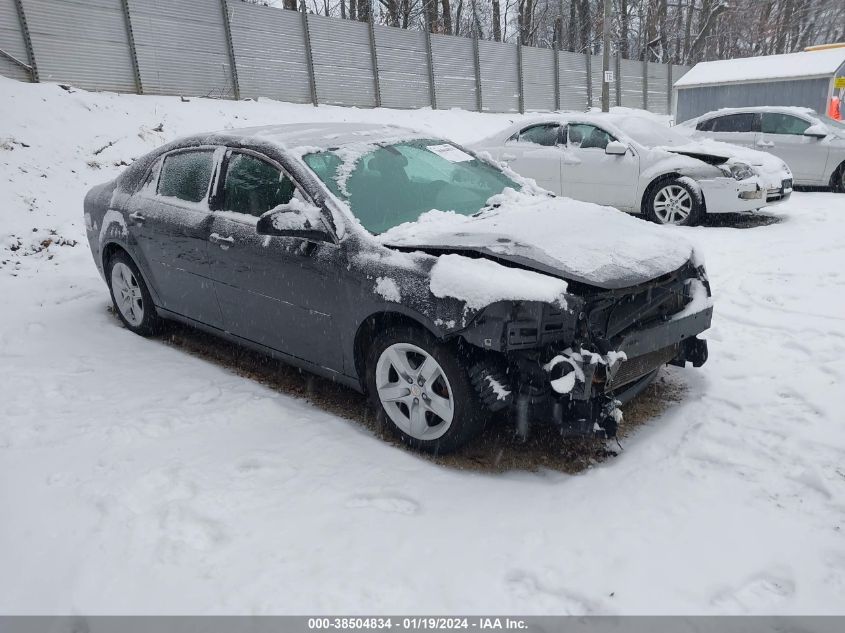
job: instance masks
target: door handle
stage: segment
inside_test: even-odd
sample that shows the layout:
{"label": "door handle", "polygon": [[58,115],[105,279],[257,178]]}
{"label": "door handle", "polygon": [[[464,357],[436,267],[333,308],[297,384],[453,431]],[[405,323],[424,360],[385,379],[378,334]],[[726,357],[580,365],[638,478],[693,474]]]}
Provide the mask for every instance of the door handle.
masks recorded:
{"label": "door handle", "polygon": [[135,224],[143,224],[146,219],[144,215],[137,211],[130,214],[129,217]]}
{"label": "door handle", "polygon": [[762,141],[758,141],[757,145],[763,147],[773,147],[774,143],[770,141],[764,141],[760,140]]}
{"label": "door handle", "polygon": [[227,249],[234,244],[234,238],[230,236],[226,237],[223,237],[216,233],[212,233],[209,237],[209,241],[212,243],[217,244],[223,249]]}

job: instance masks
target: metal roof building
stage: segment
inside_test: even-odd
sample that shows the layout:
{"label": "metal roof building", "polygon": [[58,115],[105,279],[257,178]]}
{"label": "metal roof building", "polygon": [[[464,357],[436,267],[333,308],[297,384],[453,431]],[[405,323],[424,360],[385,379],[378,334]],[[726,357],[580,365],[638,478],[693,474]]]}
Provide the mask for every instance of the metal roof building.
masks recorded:
{"label": "metal roof building", "polygon": [[845,44],[788,54],[743,58],[699,63],[674,84],[675,122],[682,122],[710,111],[728,107],[769,106],[795,106],[808,107],[822,113],[826,111],[829,98],[835,91],[840,97],[845,90]]}

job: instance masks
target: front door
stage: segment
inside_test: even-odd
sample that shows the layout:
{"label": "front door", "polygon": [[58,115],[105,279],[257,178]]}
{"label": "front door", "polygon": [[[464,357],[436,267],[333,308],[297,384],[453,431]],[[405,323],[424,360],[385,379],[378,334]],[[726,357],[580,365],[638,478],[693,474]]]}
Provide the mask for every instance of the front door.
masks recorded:
{"label": "front door", "polygon": [[821,138],[804,136],[804,132],[813,123],[802,118],[788,114],[769,112],[762,113],[761,128],[757,145],[757,149],[769,152],[777,156],[787,163],[793,173],[795,180],[808,184],[828,184],[822,182],[829,151]]}
{"label": "front door", "polygon": [[532,125],[520,131],[517,136],[507,141],[499,157],[504,162],[512,169],[521,175],[535,180],[539,186],[560,195],[562,193],[561,170],[562,153],[558,147],[560,140],[560,125],[552,123],[545,123]]}
{"label": "front door", "polygon": [[563,195],[576,199],[615,207],[627,211],[638,210],[635,198],[639,176],[639,159],[630,148],[624,155],[606,155],[605,150],[609,142],[616,140],[612,135],[603,129],[591,124],[581,123],[570,123],[567,127],[565,153],[562,169],[563,177]]}
{"label": "front door", "polygon": [[140,192],[132,197],[127,208],[127,225],[138,246],[141,257],[139,262],[159,297],[162,308],[214,327],[222,326],[222,318],[209,274],[208,239],[213,218],[207,204],[209,185],[216,163],[215,148],[199,148],[188,150],[179,150],[166,155],[150,176],[149,181]]}
{"label": "front door", "polygon": [[265,157],[241,151],[232,151],[225,161],[219,212],[215,211],[210,236],[210,266],[226,330],[240,337],[335,371],[343,371],[338,330],[333,320],[346,293],[341,292],[344,259],[341,249],[333,243],[316,243],[293,237],[273,237],[257,235],[256,221],[264,213],[296,196],[304,196],[279,166]]}

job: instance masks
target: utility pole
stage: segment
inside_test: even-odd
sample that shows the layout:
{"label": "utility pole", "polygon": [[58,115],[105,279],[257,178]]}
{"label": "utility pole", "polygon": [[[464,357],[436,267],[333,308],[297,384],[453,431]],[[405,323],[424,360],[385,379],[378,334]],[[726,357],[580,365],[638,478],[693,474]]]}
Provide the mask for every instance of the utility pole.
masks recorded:
{"label": "utility pole", "polygon": [[602,64],[603,68],[601,102],[602,112],[608,112],[610,99],[610,82],[613,81],[613,74],[610,69],[610,36],[611,4],[612,0],[604,0],[603,37],[603,59]]}

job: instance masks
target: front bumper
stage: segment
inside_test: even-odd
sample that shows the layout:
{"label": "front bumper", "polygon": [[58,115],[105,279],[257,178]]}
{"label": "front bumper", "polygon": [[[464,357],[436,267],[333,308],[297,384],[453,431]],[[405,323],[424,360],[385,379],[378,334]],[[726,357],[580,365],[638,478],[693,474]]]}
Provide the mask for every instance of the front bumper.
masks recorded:
{"label": "front bumper", "polygon": [[[705,270],[692,262],[647,284],[618,291],[584,292],[569,308],[578,307],[574,313],[557,309],[553,312],[567,315],[566,323],[558,323],[553,313],[510,310],[505,313],[485,313],[484,322],[477,325],[478,335],[471,332],[465,338],[471,344],[477,338],[490,351],[480,356],[469,371],[470,378],[484,406],[492,412],[508,409],[514,414],[519,435],[526,436],[532,421],[556,424],[564,435],[603,434],[613,436],[622,417],[618,406],[642,391],[665,364],[702,366],[707,360],[707,343],[696,336],[710,327],[712,316],[712,300]],[[493,343],[501,338],[500,351]],[[547,331],[556,337],[539,336]]]}
{"label": "front bumper", "polygon": [[520,385],[506,403],[516,411],[517,428],[520,435],[527,435],[530,419],[550,420],[566,436],[601,434],[613,438],[622,419],[618,406],[640,393],[650,382],[662,365],[671,364],[682,367],[689,363],[698,368],[705,363],[708,355],[707,341],[696,337],[710,326],[713,310],[707,297],[702,305],[687,309],[665,321],[624,335],[614,350],[601,354],[585,350],[576,351],[569,348],[557,354],[547,363],[539,367],[526,360],[520,370]]}
{"label": "front bumper", "polygon": [[788,199],[792,192],[792,182],[791,178],[784,177],[779,185],[767,182],[759,177],[753,177],[740,181],[727,177],[697,180],[701,188],[708,214],[723,213],[741,213],[755,211],[763,207],[782,202]]}

